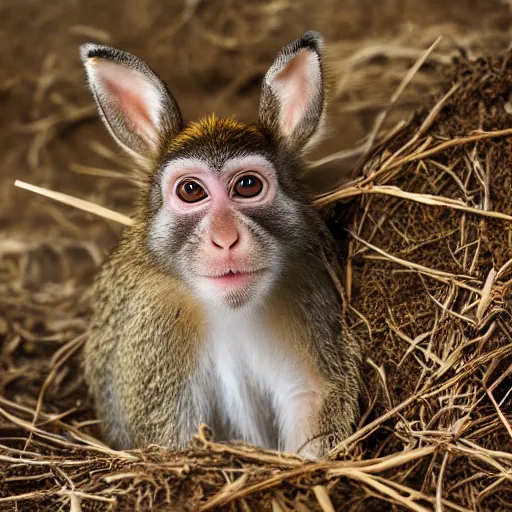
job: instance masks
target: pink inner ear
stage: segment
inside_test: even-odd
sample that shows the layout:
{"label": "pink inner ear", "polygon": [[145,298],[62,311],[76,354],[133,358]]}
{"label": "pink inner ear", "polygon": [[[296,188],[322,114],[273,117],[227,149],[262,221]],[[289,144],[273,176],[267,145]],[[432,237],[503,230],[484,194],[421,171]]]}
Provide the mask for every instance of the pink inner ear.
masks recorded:
{"label": "pink inner ear", "polygon": [[272,88],[279,98],[281,108],[280,117],[281,129],[286,137],[291,135],[303,119],[314,97],[315,90],[319,89],[321,79],[320,68],[317,55],[309,50],[302,50],[289,62],[284,67],[280,72],[272,81]]}
{"label": "pink inner ear", "polygon": [[100,94],[104,93],[113,101],[118,113],[136,133],[150,144],[156,143],[158,139],[160,104],[160,93],[150,80],[140,73],[121,65],[106,61],[96,61],[94,67],[94,74]]}

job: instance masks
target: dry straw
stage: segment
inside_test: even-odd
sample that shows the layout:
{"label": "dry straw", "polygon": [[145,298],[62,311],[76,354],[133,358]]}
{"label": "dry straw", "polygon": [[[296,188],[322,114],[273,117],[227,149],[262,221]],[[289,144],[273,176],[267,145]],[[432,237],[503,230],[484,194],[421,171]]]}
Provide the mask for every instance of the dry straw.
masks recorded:
{"label": "dry straw", "polygon": [[[156,447],[128,452],[113,451],[95,437],[90,410],[69,397],[83,396],[83,382],[76,369],[86,327],[79,299],[64,298],[54,309],[50,290],[1,300],[35,320],[29,325],[46,333],[43,337],[19,325],[3,355],[8,361],[22,336],[48,343],[57,336],[62,347],[41,367],[24,368],[25,386],[40,389],[34,402],[0,398],[0,461],[5,469],[0,481],[0,505],[10,510],[188,510],[270,510],[275,511],[392,510],[435,511],[507,510],[512,487],[511,420],[512,331],[509,302],[512,279],[512,252],[502,240],[505,250],[486,259],[485,249],[496,234],[510,232],[511,212],[491,208],[491,199],[498,204],[491,173],[492,159],[504,152],[512,129],[503,127],[448,135],[446,129],[457,128],[444,109],[455,101],[464,101],[463,90],[474,87],[480,77],[453,85],[422,118],[381,135],[379,118],[359,165],[361,176],[315,200],[324,209],[350,199],[350,210],[341,214],[349,225],[346,288],[348,308],[370,349],[367,372],[375,374],[375,384],[370,390],[368,411],[355,433],[332,449],[327,460],[306,463],[298,457],[239,444],[213,443],[206,428],[201,428],[188,450],[175,453]],[[88,202],[17,181],[16,185],[128,226],[131,219]],[[11,378],[19,378],[14,362]],[[495,70],[495,60],[486,64]],[[412,71],[402,84],[412,80]],[[49,353],[39,344],[41,354]]]}

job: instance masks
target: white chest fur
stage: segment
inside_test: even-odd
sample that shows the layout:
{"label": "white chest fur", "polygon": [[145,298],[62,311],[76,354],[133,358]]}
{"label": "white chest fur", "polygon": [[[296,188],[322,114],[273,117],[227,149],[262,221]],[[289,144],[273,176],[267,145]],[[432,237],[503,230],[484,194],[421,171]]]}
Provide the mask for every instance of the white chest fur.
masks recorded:
{"label": "white chest fur", "polygon": [[260,315],[249,315],[245,312],[219,316],[212,318],[205,352],[196,382],[203,383],[194,389],[194,403],[202,409],[199,413],[206,423],[215,423],[214,415],[220,422],[215,433],[217,439],[241,439],[270,448],[297,451],[309,438],[320,406],[323,389],[322,380],[307,362],[296,353],[290,343],[278,338],[264,322]]}

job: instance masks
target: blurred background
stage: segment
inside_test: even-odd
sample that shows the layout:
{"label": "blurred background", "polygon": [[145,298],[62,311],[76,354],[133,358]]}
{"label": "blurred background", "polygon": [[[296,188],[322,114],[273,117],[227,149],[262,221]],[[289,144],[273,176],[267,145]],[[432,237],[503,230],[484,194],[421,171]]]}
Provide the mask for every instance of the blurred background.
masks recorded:
{"label": "blurred background", "polygon": [[[253,0],[1,0],[0,5],[0,39],[1,51],[0,80],[1,137],[0,168],[0,255],[24,255],[23,287],[39,287],[46,282],[76,280],[90,277],[108,249],[115,243],[123,227],[13,187],[16,178],[93,201],[129,215],[137,189],[127,178],[129,165],[99,120],[86,84],[77,47],[86,40],[112,45],[135,54],[148,62],[168,83],[189,121],[212,111],[220,115],[236,114],[243,121],[255,121],[261,79],[280,48],[310,28],[324,33],[327,43],[330,80],[329,129],[327,138],[310,157],[314,163],[334,153],[360,146],[407,71],[439,35],[443,40],[399,100],[386,122],[391,125],[424,103],[441,87],[451,59],[461,55],[477,56],[507,48],[511,37],[512,8],[505,0],[282,0],[266,1]],[[308,177],[318,191],[349,175],[352,159],[327,159],[326,163],[314,166]],[[53,260],[64,252],[71,257],[57,267]]]}

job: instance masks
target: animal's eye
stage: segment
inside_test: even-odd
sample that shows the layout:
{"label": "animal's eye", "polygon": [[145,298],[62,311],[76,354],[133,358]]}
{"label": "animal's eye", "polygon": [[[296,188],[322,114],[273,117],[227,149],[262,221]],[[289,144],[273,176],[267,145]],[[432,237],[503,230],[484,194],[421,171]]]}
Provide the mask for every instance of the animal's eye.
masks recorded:
{"label": "animal's eye", "polygon": [[254,175],[244,175],[237,180],[233,188],[234,194],[240,197],[245,198],[251,198],[256,196],[261,193],[263,187],[263,183],[261,179]]}
{"label": "animal's eye", "polygon": [[208,195],[202,185],[196,181],[190,178],[186,178],[178,185],[177,192],[178,197],[183,201],[187,203],[194,203],[205,199]]}

